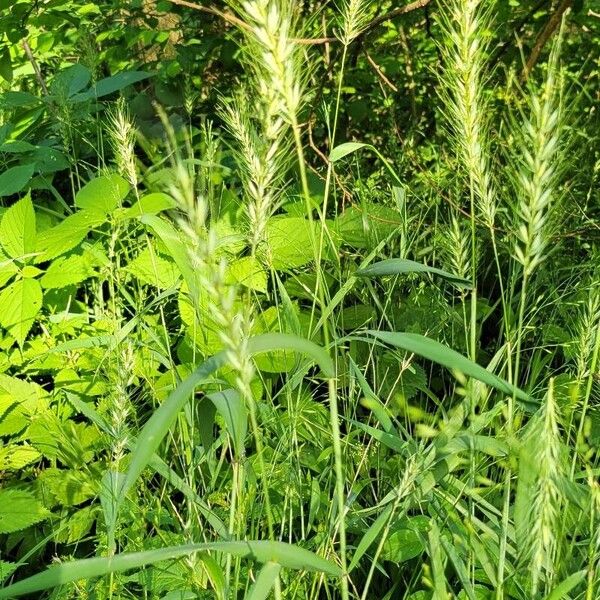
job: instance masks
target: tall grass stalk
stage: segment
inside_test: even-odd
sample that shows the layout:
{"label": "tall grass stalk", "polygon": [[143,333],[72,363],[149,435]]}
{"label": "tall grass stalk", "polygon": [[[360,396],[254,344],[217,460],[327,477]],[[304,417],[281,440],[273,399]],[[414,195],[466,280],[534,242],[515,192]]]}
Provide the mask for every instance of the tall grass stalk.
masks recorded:
{"label": "tall grass stalk", "polygon": [[[247,46],[246,51],[253,68],[258,90],[262,94],[267,94],[276,110],[275,114],[290,125],[296,153],[302,193],[305,203],[315,261],[316,284],[315,297],[324,315],[326,307],[324,294],[323,273],[320,267],[322,239],[318,246],[315,232],[315,224],[302,137],[298,114],[303,98],[303,86],[301,73],[299,47],[293,42],[292,33],[294,26],[294,3],[285,4],[279,0],[255,0],[241,3],[241,14],[249,28],[246,34]],[[328,390],[336,479],[336,493],[339,523],[340,560],[344,575],[342,582],[342,599],[347,600],[349,596],[347,579],[344,484],[344,474],[337,397],[337,385],[335,379],[329,379]],[[323,328],[324,345],[329,348],[331,339],[328,323]]]}
{"label": "tall grass stalk", "polygon": [[487,38],[490,26],[491,5],[482,0],[453,0],[442,13],[441,21],[447,44],[441,47],[444,67],[441,75],[443,110],[467,180],[470,206],[472,286],[470,324],[470,356],[475,361],[477,357],[477,236],[476,226],[478,215],[490,231],[493,240],[496,209],[495,193],[492,184],[489,157],[490,144],[487,135],[487,103],[485,98]]}
{"label": "tall grass stalk", "polygon": [[[206,294],[208,311],[218,330],[220,340],[227,353],[228,362],[236,373],[235,384],[248,408],[260,471],[269,538],[274,540],[274,524],[261,433],[257,417],[256,404],[250,384],[254,376],[254,367],[247,345],[252,327],[251,307],[247,304],[241,308],[237,302],[237,288],[228,283],[226,275],[227,261],[220,252],[216,231],[210,224],[208,203],[204,197],[196,195],[195,181],[188,167],[180,157],[173,131],[163,118],[174,156],[175,182],[170,189],[170,193],[177,202],[183,216],[179,221],[179,226],[189,242],[188,251],[192,269],[197,277],[197,288]],[[244,457],[235,456],[234,460],[232,493],[229,517],[229,533],[244,539],[246,524],[241,507],[240,499],[245,487]],[[236,559],[236,582],[233,586],[230,580],[231,558],[229,554],[226,563],[226,579],[229,589],[236,589],[240,563]],[[279,585],[276,585],[276,598],[280,595]]]}
{"label": "tall grass stalk", "polygon": [[[502,276],[495,241],[494,227],[496,210],[495,192],[493,188],[489,160],[490,143],[488,138],[487,105],[485,95],[487,47],[488,43],[486,35],[490,27],[490,17],[491,5],[481,0],[454,0],[446,5],[446,11],[442,13],[441,21],[446,43],[441,49],[444,65],[441,76],[441,95],[448,128],[451,134],[468,186],[470,221],[470,260],[471,290],[469,323],[465,318],[465,329],[469,331],[468,349],[471,359],[476,362],[479,343],[477,312],[478,259],[477,252],[477,219],[478,215],[490,231],[500,284],[502,287]],[[475,395],[477,386],[471,385],[471,421],[478,401]],[[474,486],[475,466],[475,456],[471,451],[470,462],[470,485]],[[471,501],[470,512],[474,516],[474,506]],[[501,286],[501,296],[504,304],[504,291]]]}

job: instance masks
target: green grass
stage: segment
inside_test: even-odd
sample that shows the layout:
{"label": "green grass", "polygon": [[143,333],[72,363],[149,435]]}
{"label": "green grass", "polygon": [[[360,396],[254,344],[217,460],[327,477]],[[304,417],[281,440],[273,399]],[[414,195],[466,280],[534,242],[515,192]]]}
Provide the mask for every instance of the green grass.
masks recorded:
{"label": "green grass", "polygon": [[[575,98],[566,21],[549,42],[547,56],[524,83],[494,61],[494,3],[483,0],[447,0],[428,11],[436,41],[412,33],[436,59],[423,80],[435,90],[428,125],[398,148],[379,111],[361,135],[350,132],[357,45],[365,42],[378,9],[373,3],[350,0],[313,12],[282,0],[251,0],[230,6],[237,19],[240,74],[201,121],[191,78],[182,90],[181,114],[154,106],[154,135],[143,130],[130,88],[148,81],[144,72],[100,79],[79,62],[52,78],[46,105],[32,113],[25,97],[10,96],[35,81],[26,70],[5,86],[0,108],[8,124],[0,150],[7,159],[0,190],[0,453],[0,598],[296,599],[517,600],[593,600],[600,597],[599,393],[600,289],[595,153],[577,147],[598,134]],[[338,37],[320,99],[314,74],[323,64],[307,40],[321,18]],[[39,160],[49,146],[66,162],[50,175]],[[385,111],[395,108],[384,90]]]}

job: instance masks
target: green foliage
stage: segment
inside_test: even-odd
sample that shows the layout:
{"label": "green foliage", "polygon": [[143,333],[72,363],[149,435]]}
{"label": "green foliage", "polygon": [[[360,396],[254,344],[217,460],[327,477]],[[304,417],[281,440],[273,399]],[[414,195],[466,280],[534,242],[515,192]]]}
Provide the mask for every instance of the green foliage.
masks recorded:
{"label": "green foliage", "polygon": [[0,1],[0,597],[205,599],[406,599],[589,600],[600,595],[600,488],[598,484],[600,318],[598,165],[597,64],[600,7],[596,1],[540,3],[463,0],[410,3],[258,0],[204,3],[200,10],[168,0]]}

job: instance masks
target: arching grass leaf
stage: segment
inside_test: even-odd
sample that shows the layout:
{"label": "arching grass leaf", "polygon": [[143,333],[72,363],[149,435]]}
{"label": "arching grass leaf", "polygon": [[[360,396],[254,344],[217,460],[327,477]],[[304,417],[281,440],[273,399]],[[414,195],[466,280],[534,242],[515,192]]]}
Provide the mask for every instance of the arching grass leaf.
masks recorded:
{"label": "arching grass leaf", "polygon": [[365,277],[375,277],[413,273],[427,273],[438,276],[462,287],[470,288],[471,284],[468,280],[440,269],[422,264],[408,259],[389,259],[377,262],[357,271],[356,274]]}
{"label": "arching grass leaf", "polygon": [[198,552],[215,551],[227,553],[237,557],[251,559],[265,563],[273,562],[287,568],[320,572],[337,577],[341,576],[341,569],[329,561],[307,550],[286,543],[271,541],[233,541],[183,545],[135,553],[117,555],[112,557],[101,557],[68,562],[53,566],[42,572],[0,590],[0,598],[10,598],[42,591],[79,580],[99,577],[112,573],[126,571],[162,561],[175,559],[191,555]]}
{"label": "arching grass leaf", "polygon": [[458,371],[508,395],[513,395],[527,405],[535,404],[534,400],[526,393],[461,354],[442,344],[430,338],[418,334],[397,332],[367,331],[366,334],[385,343],[418,355],[450,369]]}
{"label": "arching grass leaf", "polygon": [[[196,387],[216,371],[227,363],[227,352],[222,352],[210,358],[185,379],[180,384],[158,408],[142,429],[132,454],[130,464],[121,488],[119,499],[120,503],[150,460],[177,417],[178,413],[189,400]],[[309,341],[294,335],[278,333],[270,333],[251,338],[248,342],[248,350],[252,355],[277,350],[289,350],[307,355],[318,363],[324,373],[328,377],[332,377],[334,373],[334,365],[324,349]]]}

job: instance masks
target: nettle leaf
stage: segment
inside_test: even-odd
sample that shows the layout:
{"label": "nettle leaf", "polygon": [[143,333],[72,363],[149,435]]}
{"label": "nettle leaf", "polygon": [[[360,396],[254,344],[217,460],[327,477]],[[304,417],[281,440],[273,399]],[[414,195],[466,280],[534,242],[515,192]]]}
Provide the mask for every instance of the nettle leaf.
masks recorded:
{"label": "nettle leaf", "polygon": [[0,288],[4,287],[5,284],[19,271],[18,267],[14,263],[14,261],[5,254],[0,246]]}
{"label": "nettle leaf", "polygon": [[42,306],[43,295],[40,283],[35,279],[22,279],[14,282],[0,293],[0,323],[16,340],[18,344],[22,346]]}
{"label": "nettle leaf", "polygon": [[40,269],[32,265],[27,265],[22,269],[21,273],[22,277],[26,279],[29,278],[34,278],[40,275],[40,274],[44,272]]}
{"label": "nettle leaf", "polygon": [[398,211],[390,207],[371,203],[368,203],[364,206],[351,206],[335,219],[334,228],[343,243],[358,248],[368,248],[372,245],[392,235],[402,224],[402,220]]}
{"label": "nettle leaf", "polygon": [[9,168],[0,175],[0,196],[9,196],[17,193],[24,189],[33,176],[35,168],[34,164],[27,164]]}
{"label": "nettle leaf", "polygon": [[75,198],[75,205],[82,209],[88,210],[94,213],[99,213],[107,215],[119,207],[123,200],[127,195],[130,189],[129,183],[118,174],[112,174],[93,179],[84,186],[77,194]]}
{"label": "nettle leaf", "polygon": [[400,563],[418,556],[426,549],[423,540],[423,534],[426,533],[429,526],[429,518],[422,516],[416,516],[409,519],[400,520],[391,530],[384,543],[381,554],[381,558],[396,563]]}
{"label": "nettle leaf", "polygon": [[239,259],[229,264],[226,276],[226,282],[231,284],[236,283],[243,285],[248,288],[263,293],[267,293],[267,274],[263,266],[255,257],[247,256]]}
{"label": "nettle leaf", "polygon": [[51,92],[55,95],[61,95],[65,94],[70,97],[84,89],[91,80],[91,73],[89,69],[80,63],[76,63],[62,70],[55,76],[51,86]]}
{"label": "nettle leaf", "polygon": [[310,230],[311,224],[307,219],[296,217],[277,217],[269,220],[266,229],[266,234],[268,242],[268,258],[274,269],[284,269],[300,267],[308,263],[314,258],[313,245],[313,239],[318,239],[317,229],[315,228],[313,237]]}
{"label": "nettle leaf", "polygon": [[68,252],[74,248],[85,239],[90,231],[104,223],[107,217],[104,213],[87,210],[81,210],[72,215],[68,216],[57,225],[38,234],[37,252],[40,253],[36,259],[38,263],[50,260]]}
{"label": "nettle leaf", "polygon": [[21,469],[39,459],[41,455],[36,449],[28,445],[8,444],[0,448],[0,471],[13,470]]}
{"label": "nettle leaf", "polygon": [[67,257],[61,257],[52,262],[40,281],[43,288],[48,289],[55,289],[77,284],[96,274],[87,257],[80,255],[72,255]]}
{"label": "nettle leaf", "polygon": [[34,252],[36,247],[36,220],[33,205],[29,196],[26,196],[14,204],[5,211],[0,222],[0,240],[7,255],[13,258],[21,259],[26,255]]}
{"label": "nettle leaf", "polygon": [[40,103],[40,98],[30,93],[21,91],[8,91],[1,95],[0,96],[0,107],[7,109],[17,108],[25,106],[32,106]]}
{"label": "nettle leaf", "polygon": [[25,529],[46,519],[50,513],[30,492],[11,489],[2,489],[0,492],[0,534],[10,533]]}
{"label": "nettle leaf", "polygon": [[18,566],[16,563],[12,563],[0,560],[0,583],[3,582],[16,570]]}
{"label": "nettle leaf", "polygon": [[47,395],[41,386],[18,378],[0,374],[0,436],[14,435],[25,429],[31,422],[32,416],[45,410],[48,406]]}
{"label": "nettle leaf", "polygon": [[134,259],[124,269],[145,284],[154,286],[160,289],[167,289],[176,286],[180,276],[179,271],[175,263],[159,256],[152,246],[148,246]]}
{"label": "nettle leaf", "polygon": [[88,534],[98,515],[98,510],[96,506],[88,506],[69,514],[68,519],[64,519],[61,523],[64,529],[57,529],[54,534],[53,539],[58,543],[63,543],[72,544],[82,539]]}
{"label": "nettle leaf", "polygon": [[75,506],[84,502],[97,495],[99,486],[97,482],[92,480],[89,474],[80,469],[69,469],[47,468],[40,473],[37,481],[43,493],[44,497],[49,499],[52,497],[58,503],[63,506]]}

